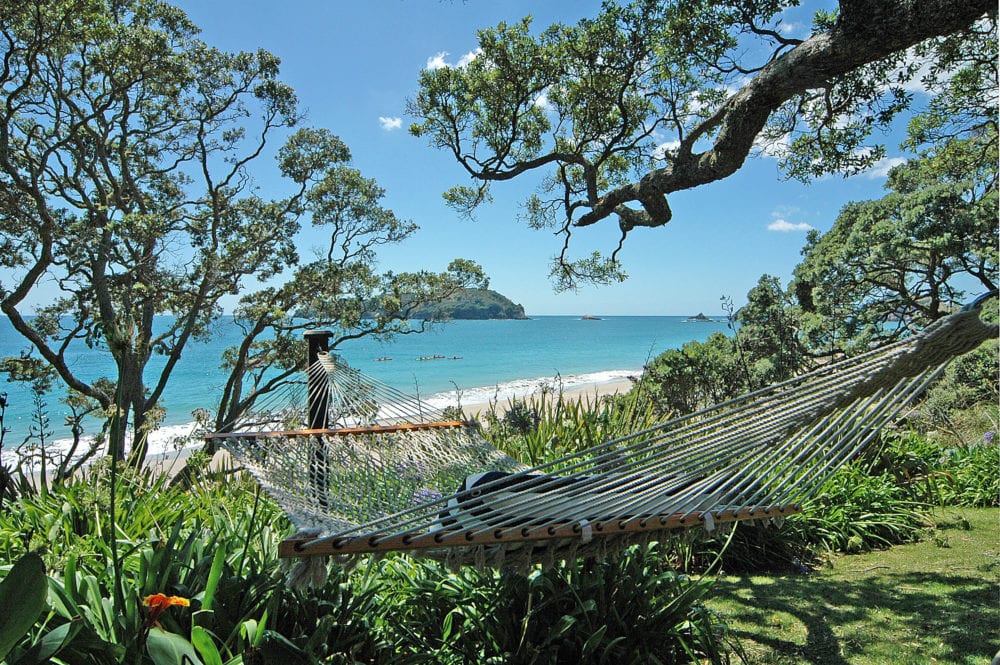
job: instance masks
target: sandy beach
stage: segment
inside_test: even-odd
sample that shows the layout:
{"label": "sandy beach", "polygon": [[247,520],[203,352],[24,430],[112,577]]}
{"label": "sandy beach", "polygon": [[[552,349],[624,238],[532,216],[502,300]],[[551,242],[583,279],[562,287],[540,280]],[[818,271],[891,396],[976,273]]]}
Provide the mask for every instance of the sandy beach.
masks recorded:
{"label": "sandy beach", "polygon": [[[562,394],[564,401],[573,402],[580,400],[585,404],[594,404],[601,397],[627,393],[632,387],[632,382],[628,380],[615,380],[617,381],[588,383],[562,389]],[[509,409],[512,397],[506,397],[493,402],[476,402],[468,404],[462,403],[463,412],[472,417],[477,417],[484,412],[495,409],[498,415],[502,415]],[[543,389],[539,388],[532,391],[514,395],[518,399],[527,399],[538,396]]]}

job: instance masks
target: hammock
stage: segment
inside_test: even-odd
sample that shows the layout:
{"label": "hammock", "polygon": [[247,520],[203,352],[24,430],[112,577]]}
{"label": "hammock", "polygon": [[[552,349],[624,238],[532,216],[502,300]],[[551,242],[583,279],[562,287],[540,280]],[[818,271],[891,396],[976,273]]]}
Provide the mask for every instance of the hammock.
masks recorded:
{"label": "hammock", "polygon": [[711,531],[718,525],[744,520],[777,520],[801,510],[802,502],[816,493],[828,477],[869,443],[943,371],[948,361],[998,334],[997,324],[984,324],[977,315],[982,298],[964,310],[939,320],[917,335],[709,408],[530,469],[487,444],[476,426],[360,373],[326,350],[327,332],[308,333],[310,352],[307,376],[289,395],[276,396],[247,413],[225,431],[211,435],[251,473],[300,530],[279,546],[279,556],[352,555],[400,550],[457,564],[509,565],[593,555],[696,525]]}

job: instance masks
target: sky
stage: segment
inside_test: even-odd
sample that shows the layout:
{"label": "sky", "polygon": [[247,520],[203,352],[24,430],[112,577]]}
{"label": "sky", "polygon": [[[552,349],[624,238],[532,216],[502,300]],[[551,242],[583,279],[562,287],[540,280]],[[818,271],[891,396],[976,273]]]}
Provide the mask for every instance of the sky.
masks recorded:
{"label": "sky", "polygon": [[[175,0],[201,29],[204,42],[226,50],[267,50],[281,58],[281,79],[293,87],[307,115],[305,125],[330,129],[349,145],[355,167],[387,190],[383,204],[402,218],[414,221],[421,229],[401,245],[380,251],[381,270],[443,270],[454,257],[476,260],[490,277],[490,286],[535,315],[684,315],[721,313],[720,297],[731,297],[738,307],[763,273],[773,275],[788,283],[809,229],[829,230],[845,203],[881,197],[888,167],[903,160],[895,136],[887,138],[888,160],[871,171],[851,178],[827,177],[807,185],[784,179],[774,158],[750,159],[738,173],[723,181],[669,196],[674,219],[664,227],[633,231],[621,255],[629,279],[622,284],[584,287],[574,292],[556,293],[548,276],[551,258],[560,250],[561,240],[548,232],[531,230],[519,219],[520,209],[535,184],[526,180],[495,184],[492,203],[479,210],[474,221],[464,219],[446,206],[441,193],[457,184],[473,184],[454,158],[406,131],[416,119],[405,114],[407,100],[416,96],[419,73],[425,68],[457,65],[477,48],[476,30],[531,15],[538,31],[555,22],[571,24],[597,13],[601,3],[594,0],[508,0],[368,0],[361,2],[310,0],[280,3],[269,0]],[[608,221],[576,234],[583,241],[578,249],[594,246],[611,250],[618,236]],[[790,35],[804,38],[816,3],[807,9],[790,10],[783,18]],[[322,242],[307,235],[301,239],[304,254]],[[262,178],[263,196],[269,183]]]}

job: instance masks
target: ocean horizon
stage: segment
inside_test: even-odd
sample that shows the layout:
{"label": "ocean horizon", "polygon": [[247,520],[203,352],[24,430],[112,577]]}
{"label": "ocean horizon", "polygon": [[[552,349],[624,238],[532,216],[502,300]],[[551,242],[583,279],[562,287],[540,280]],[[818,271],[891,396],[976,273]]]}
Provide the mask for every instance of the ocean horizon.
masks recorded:
{"label": "ocean horizon", "polygon": [[[388,343],[369,338],[351,341],[333,351],[353,367],[401,391],[418,396],[434,406],[484,404],[491,401],[502,402],[537,391],[542,385],[572,389],[579,386],[619,382],[640,374],[645,364],[667,349],[679,348],[688,341],[702,341],[714,332],[729,333],[724,315],[711,316],[712,321],[691,321],[685,316],[593,316],[540,315],[521,320],[462,320],[438,324],[425,333],[398,336]],[[210,341],[190,344],[174,371],[161,403],[167,414],[159,430],[150,438],[151,454],[173,451],[177,440],[190,434],[193,426],[192,412],[197,409],[215,410],[227,376],[220,366],[223,350],[239,341],[239,330],[230,315],[221,318]],[[0,391],[7,394],[5,450],[16,448],[28,437],[36,409],[30,391],[20,384],[7,381]],[[63,448],[71,435],[64,422],[70,410],[58,400],[65,391],[58,388],[44,398],[44,409],[50,419],[46,447]],[[106,353],[79,345],[70,358],[71,367],[88,381],[107,373],[114,367]],[[5,317],[0,317],[0,356],[15,356],[27,349],[27,342],[16,334]],[[96,421],[88,423],[89,434],[96,430]]]}

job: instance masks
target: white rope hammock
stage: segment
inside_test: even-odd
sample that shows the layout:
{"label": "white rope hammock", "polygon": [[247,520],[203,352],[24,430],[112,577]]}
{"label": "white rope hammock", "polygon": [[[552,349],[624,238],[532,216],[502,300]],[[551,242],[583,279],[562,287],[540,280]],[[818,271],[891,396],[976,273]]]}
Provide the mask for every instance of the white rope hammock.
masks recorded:
{"label": "white rope hammock", "polygon": [[440,410],[366,376],[317,347],[303,383],[248,412],[226,432],[211,435],[237,459],[287,513],[300,532],[280,545],[281,557],[353,554],[402,550],[459,564],[501,565],[592,555],[670,530],[699,525],[711,531],[716,525],[749,519],[778,519],[801,510],[801,503],[816,492],[832,473],[855,455],[928,386],[951,359],[998,335],[997,325],[981,322],[976,306],[941,319],[912,337],[713,407],[530,469],[488,445],[475,425],[446,417]]}

